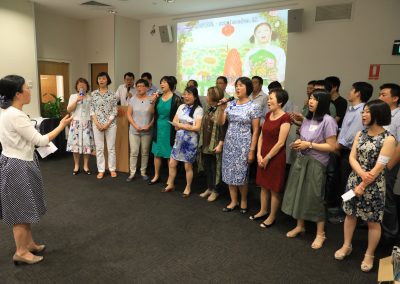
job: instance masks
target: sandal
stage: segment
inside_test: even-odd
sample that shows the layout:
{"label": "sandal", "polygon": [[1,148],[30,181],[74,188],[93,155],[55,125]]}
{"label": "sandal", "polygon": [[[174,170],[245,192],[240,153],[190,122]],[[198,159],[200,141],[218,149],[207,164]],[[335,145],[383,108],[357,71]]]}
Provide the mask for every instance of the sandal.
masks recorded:
{"label": "sandal", "polygon": [[350,243],[350,246],[347,246],[343,245],[340,249],[335,252],[334,257],[337,260],[343,260],[345,257],[350,255],[352,251],[352,246]]}
{"label": "sandal", "polygon": [[[373,266],[373,264],[374,256],[366,254],[365,255],[363,262],[362,260],[361,266],[361,270],[364,272],[368,272],[372,270]],[[372,263],[371,264],[367,264],[365,261],[365,258],[368,257],[372,259]]]}
{"label": "sandal", "polygon": [[321,234],[317,234],[316,237],[311,245],[312,248],[314,249],[318,249],[322,248],[323,244],[325,241],[326,240],[325,233]]}
{"label": "sandal", "polygon": [[117,177],[117,173],[115,171],[111,171],[110,174],[112,178],[116,178]]}
{"label": "sandal", "polygon": [[99,172],[97,176],[97,179],[103,179],[104,175],[104,172]]}

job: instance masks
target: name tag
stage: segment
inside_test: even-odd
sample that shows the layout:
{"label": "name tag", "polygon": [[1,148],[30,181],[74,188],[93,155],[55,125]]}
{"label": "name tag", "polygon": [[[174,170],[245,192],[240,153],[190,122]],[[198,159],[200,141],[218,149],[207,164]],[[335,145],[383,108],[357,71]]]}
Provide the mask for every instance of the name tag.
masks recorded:
{"label": "name tag", "polygon": [[311,124],[309,127],[309,131],[312,131],[313,132],[317,130],[318,126],[319,125],[315,125]]}

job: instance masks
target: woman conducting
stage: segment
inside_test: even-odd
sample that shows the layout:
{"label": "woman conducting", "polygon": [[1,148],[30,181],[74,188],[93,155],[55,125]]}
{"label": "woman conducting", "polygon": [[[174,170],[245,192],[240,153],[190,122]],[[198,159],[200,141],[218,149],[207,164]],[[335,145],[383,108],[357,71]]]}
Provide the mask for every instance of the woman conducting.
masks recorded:
{"label": "woman conducting", "polygon": [[29,104],[31,99],[30,90],[22,77],[15,75],[9,75],[0,80],[0,106],[5,110],[2,114],[0,121],[0,141],[3,147],[3,151],[0,157],[0,217],[4,223],[13,227],[13,233],[16,246],[16,251],[12,258],[15,264],[23,263],[34,264],[43,260],[43,256],[35,255],[45,250],[45,245],[39,245],[33,240],[31,228],[31,224],[39,222],[41,215],[45,214],[46,207],[43,184],[38,159],[34,152],[35,146],[46,146],[52,140],[71,122],[72,118],[67,116],[62,119],[58,127],[46,135],[41,135],[33,126],[29,118],[22,110],[24,105]]}

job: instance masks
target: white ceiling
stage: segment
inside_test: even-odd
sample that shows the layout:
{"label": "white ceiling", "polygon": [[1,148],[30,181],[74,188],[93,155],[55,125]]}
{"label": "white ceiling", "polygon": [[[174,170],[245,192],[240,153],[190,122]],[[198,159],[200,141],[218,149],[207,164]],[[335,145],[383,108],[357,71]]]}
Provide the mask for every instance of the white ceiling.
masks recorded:
{"label": "white ceiling", "polygon": [[186,15],[212,11],[217,12],[222,9],[243,8],[250,6],[266,5],[279,6],[293,3],[293,1],[283,0],[175,0],[175,3],[168,4],[163,0],[95,0],[98,2],[112,6],[102,8],[91,6],[81,6],[80,4],[90,0],[31,0],[40,6],[59,14],[74,18],[83,19],[93,18],[107,14],[109,10],[114,10],[119,15],[139,20],[151,18],[168,17],[179,15]]}

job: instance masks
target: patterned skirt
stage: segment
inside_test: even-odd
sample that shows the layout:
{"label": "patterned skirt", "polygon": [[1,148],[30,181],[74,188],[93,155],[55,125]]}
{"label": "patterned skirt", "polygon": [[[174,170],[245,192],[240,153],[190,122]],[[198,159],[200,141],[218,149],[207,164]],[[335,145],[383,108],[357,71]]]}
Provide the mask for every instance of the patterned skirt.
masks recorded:
{"label": "patterned skirt", "polygon": [[38,160],[35,153],[33,161],[27,161],[14,158],[9,158],[3,155],[0,156],[0,217],[6,225],[11,225],[27,223],[38,223],[41,215],[45,214],[46,210],[46,206],[43,183]]}
{"label": "patterned skirt", "polygon": [[92,125],[92,121],[83,121],[73,120],[71,123],[69,133],[67,144],[67,148],[66,151],[75,153],[84,154],[94,154],[95,150],[95,145],[93,132]]}
{"label": "patterned skirt", "polygon": [[194,163],[196,160],[197,148],[198,142],[198,138],[196,133],[183,130],[178,130],[176,134],[175,142],[171,154],[171,158],[178,161],[189,163]]}

